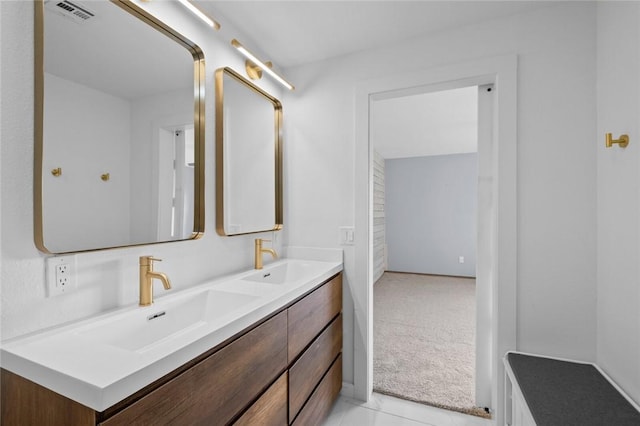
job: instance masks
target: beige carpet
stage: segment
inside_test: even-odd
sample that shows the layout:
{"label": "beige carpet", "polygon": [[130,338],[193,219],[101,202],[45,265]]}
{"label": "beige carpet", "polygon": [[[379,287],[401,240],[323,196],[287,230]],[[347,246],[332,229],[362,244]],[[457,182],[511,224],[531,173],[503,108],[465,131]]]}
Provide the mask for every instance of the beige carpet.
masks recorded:
{"label": "beige carpet", "polygon": [[385,272],[374,287],[374,391],[443,408],[483,417],[488,417],[484,410],[474,406],[475,332],[475,279]]}

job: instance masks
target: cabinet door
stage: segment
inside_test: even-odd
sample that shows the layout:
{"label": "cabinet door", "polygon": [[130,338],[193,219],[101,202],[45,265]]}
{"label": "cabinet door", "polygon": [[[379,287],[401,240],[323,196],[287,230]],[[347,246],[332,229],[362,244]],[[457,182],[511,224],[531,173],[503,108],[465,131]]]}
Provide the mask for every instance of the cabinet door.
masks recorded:
{"label": "cabinet door", "polygon": [[0,424],[4,426],[65,426],[69,425],[80,426],[95,426],[96,416],[94,410],[63,396],[7,370],[1,369],[0,405],[1,411]]}
{"label": "cabinet door", "polygon": [[289,393],[290,397],[289,410],[289,418],[293,419],[297,414],[316,386],[341,351],[342,349],[342,315],[339,315],[314,341],[298,360],[290,367],[289,374]]}
{"label": "cabinet door", "polygon": [[236,426],[253,426],[257,425],[264,426],[283,426],[287,424],[287,397],[288,393],[287,380],[287,373],[285,373],[233,424]]}
{"label": "cabinet door", "polygon": [[298,415],[293,422],[293,426],[314,426],[322,424],[322,423],[331,410],[334,402],[338,396],[342,385],[342,355],[340,354],[322,380]]}
{"label": "cabinet door", "polygon": [[104,422],[103,425],[223,425],[229,422],[260,394],[287,366],[287,338],[286,331],[287,321],[286,312],[282,312],[240,337],[203,361],[147,395]]}
{"label": "cabinet door", "polygon": [[311,293],[296,303],[288,309],[288,361],[292,362],[302,351],[326,326],[342,309],[342,274],[338,274],[333,279]]}

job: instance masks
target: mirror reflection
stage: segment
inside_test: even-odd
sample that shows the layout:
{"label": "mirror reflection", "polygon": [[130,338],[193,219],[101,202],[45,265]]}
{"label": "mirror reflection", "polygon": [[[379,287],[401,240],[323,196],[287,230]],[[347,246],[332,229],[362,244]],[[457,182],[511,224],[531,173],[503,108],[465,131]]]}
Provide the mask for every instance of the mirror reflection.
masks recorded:
{"label": "mirror reflection", "polygon": [[200,49],[129,1],[73,2],[55,0],[40,2],[36,11],[38,51],[35,76],[41,79],[36,106],[41,126],[36,137],[36,199],[36,245],[44,252],[61,253],[195,238],[203,231],[202,158],[203,130],[200,117],[204,113],[203,101],[200,97],[204,66]]}
{"label": "mirror reflection", "polygon": [[234,235],[282,229],[282,179],[281,136],[282,109],[279,101],[241,76],[230,68],[221,68],[216,73],[216,138],[217,232],[222,235]]}

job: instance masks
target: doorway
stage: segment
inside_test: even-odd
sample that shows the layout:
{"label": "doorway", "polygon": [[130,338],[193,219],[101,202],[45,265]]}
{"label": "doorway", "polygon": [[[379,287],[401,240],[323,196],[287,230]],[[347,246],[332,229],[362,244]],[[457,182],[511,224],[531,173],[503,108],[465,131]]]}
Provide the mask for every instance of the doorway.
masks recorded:
{"label": "doorway", "polygon": [[153,154],[157,161],[157,177],[154,181],[155,188],[153,192],[157,201],[157,217],[156,236],[159,241],[168,241],[183,238],[193,233],[193,214],[192,207],[194,203],[193,198],[195,155],[194,125],[189,123],[158,128],[158,143],[154,145]]}
{"label": "doorway", "polygon": [[502,421],[501,408],[504,395],[502,356],[505,352],[516,348],[516,301],[515,297],[516,279],[516,119],[517,57],[504,56],[430,69],[424,71],[391,76],[361,83],[356,88],[356,128],[355,201],[356,229],[368,230],[355,243],[355,261],[353,297],[355,306],[354,327],[354,397],[368,401],[373,387],[373,296],[371,205],[372,196],[371,151],[369,136],[370,102],[392,94],[396,96],[403,91],[417,90],[434,91],[465,86],[491,84],[495,85],[492,107],[492,133],[488,146],[479,146],[479,215],[478,253],[487,255],[478,264],[478,286],[485,280],[486,291],[478,290],[491,301],[486,305],[488,312],[478,313],[478,327],[486,327],[490,344],[483,369],[476,369],[489,378],[491,393],[489,407],[495,410],[497,423]]}
{"label": "doorway", "polygon": [[[131,196],[133,209],[137,217],[142,218],[141,213],[146,211],[149,219],[144,221],[144,236],[139,237],[139,241],[149,241],[149,234],[154,241],[168,241],[184,239],[194,234],[194,222],[196,215],[195,187],[197,178],[195,170],[196,134],[192,116],[184,114],[171,114],[162,116],[150,122],[150,137],[139,144],[141,153],[150,165],[151,172],[148,178],[148,183],[143,183],[148,194],[148,201],[142,203],[139,194],[132,192]],[[143,227],[138,224],[136,232]]]}
{"label": "doorway", "polygon": [[[441,91],[408,94],[404,91],[396,98],[390,94],[381,100],[372,100],[370,106],[370,140],[373,153],[373,193],[374,341],[374,391],[414,401],[475,415],[486,416],[486,412],[475,404],[475,351],[477,197],[478,177],[478,90],[492,90],[488,87],[469,86]],[[480,383],[486,395],[490,395],[489,383]]]}

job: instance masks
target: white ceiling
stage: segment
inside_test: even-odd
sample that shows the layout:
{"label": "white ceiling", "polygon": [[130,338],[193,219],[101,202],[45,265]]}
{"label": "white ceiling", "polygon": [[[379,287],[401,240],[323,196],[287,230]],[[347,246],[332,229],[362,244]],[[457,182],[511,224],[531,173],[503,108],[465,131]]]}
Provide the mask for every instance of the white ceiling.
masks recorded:
{"label": "white ceiling", "polygon": [[[216,18],[222,25],[221,33],[225,31],[226,22],[246,35],[226,34],[228,38],[238,37],[249,49],[267,55],[261,59],[272,61],[280,69],[311,63],[370,49],[396,45],[402,41],[428,34],[530,11],[552,5],[552,1],[434,1],[426,0],[400,1],[324,0],[255,1],[241,0],[228,1],[206,0],[194,0],[196,4]],[[375,101],[372,108],[372,143],[384,158],[395,158],[477,152],[477,87],[464,89]]]}
{"label": "white ceiling", "polygon": [[[549,3],[534,1],[363,1],[352,0],[334,1],[229,1],[201,0],[196,3],[221,22],[223,32],[227,21],[252,39],[244,43],[250,48],[259,49],[269,55],[263,59],[273,61],[277,67],[284,68],[323,60],[364,50],[393,45],[405,40],[426,34],[546,7]],[[400,158],[473,152],[477,152],[477,88],[469,88],[375,101],[372,108],[372,142],[378,152],[385,158]],[[238,35],[226,35],[230,38]]]}
{"label": "white ceiling", "polygon": [[229,37],[237,37],[250,49],[258,49],[267,53],[269,57],[260,59],[273,61],[278,68],[285,68],[378,47],[393,45],[401,41],[429,33],[471,24],[478,22],[520,13],[547,6],[552,2],[540,1],[441,1],[419,0],[409,1],[315,0],[255,1],[236,0],[232,1],[194,0],[196,4],[216,18],[222,25],[221,31],[225,31],[225,22],[231,23],[253,40],[245,40],[234,34]]}
{"label": "white ceiling", "polygon": [[477,103],[477,94],[478,88],[476,86],[458,89],[373,101],[371,111],[371,143],[382,157],[387,159],[477,152],[477,126],[478,122]]}
{"label": "white ceiling", "polygon": [[125,99],[135,99],[174,90],[193,90],[193,58],[188,50],[150,26],[108,1],[74,1],[95,15],[81,24],[60,13],[55,1],[46,2],[44,19],[45,71],[76,83]]}

